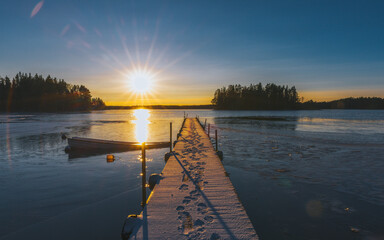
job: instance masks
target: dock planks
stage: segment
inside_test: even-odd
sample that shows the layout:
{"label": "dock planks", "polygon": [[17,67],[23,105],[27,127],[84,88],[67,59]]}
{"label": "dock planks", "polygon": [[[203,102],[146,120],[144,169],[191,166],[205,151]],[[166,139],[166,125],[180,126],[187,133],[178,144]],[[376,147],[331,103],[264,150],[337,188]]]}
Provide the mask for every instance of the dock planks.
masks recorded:
{"label": "dock planks", "polygon": [[154,189],[145,208],[140,216],[141,224],[130,239],[259,239],[240,201],[230,180],[207,135],[197,120],[188,118],[186,120],[175,148],[162,173],[162,178],[159,183]]}

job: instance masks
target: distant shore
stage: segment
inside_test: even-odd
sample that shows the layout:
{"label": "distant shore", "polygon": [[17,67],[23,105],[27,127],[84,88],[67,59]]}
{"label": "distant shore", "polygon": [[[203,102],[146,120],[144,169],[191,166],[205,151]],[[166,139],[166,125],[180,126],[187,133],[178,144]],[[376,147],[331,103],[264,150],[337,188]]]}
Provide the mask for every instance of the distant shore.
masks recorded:
{"label": "distant shore", "polygon": [[41,75],[35,74],[35,75],[19,72],[13,79],[0,77],[0,113],[15,112],[40,112],[45,113],[86,112],[94,110],[102,110],[137,109],[141,108],[150,109],[201,109],[224,110],[257,110],[266,111],[275,110],[279,111],[284,110],[311,110],[334,109],[384,109],[384,98],[380,97],[360,97],[356,98],[352,97],[324,102],[318,102],[311,100],[304,102],[304,98],[300,98],[295,86],[290,87],[283,85],[277,85],[273,83],[269,83],[264,86],[260,83],[247,86],[243,86],[239,84],[231,85],[217,89],[214,94],[211,104],[189,105],[142,105],[120,106],[107,106],[101,98],[97,97],[92,97],[90,90],[83,85],[73,85],[66,82],[62,79],[58,79],[49,75],[45,78]]}
{"label": "distant shore", "polygon": [[212,105],[145,105],[143,106],[137,105],[133,106],[106,106],[104,110],[110,110],[129,109],[142,109],[140,108],[149,109],[212,109],[215,107]]}
{"label": "distant shore", "polygon": [[0,114],[15,113],[21,113],[25,114],[27,113],[31,114],[36,113],[56,113],[60,114],[71,113],[85,113],[94,111],[113,110],[128,110],[141,109],[172,110],[176,110],[180,109],[181,110],[185,109],[186,110],[190,109],[195,110],[209,110],[232,111],[296,111],[311,110],[309,111],[318,110],[384,110],[383,108],[337,108],[327,107],[321,108],[317,107],[303,107],[295,109],[217,109],[212,105],[154,105],[150,105],[140,106],[136,105],[134,106],[106,106],[101,109],[94,109],[79,111],[20,111],[0,111]]}

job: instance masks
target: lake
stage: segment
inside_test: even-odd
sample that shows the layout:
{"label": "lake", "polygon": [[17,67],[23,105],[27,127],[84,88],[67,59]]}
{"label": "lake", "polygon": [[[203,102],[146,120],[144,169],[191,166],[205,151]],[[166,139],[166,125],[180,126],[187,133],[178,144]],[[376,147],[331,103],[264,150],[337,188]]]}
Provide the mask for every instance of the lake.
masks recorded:
{"label": "lake", "polygon": [[[210,124],[211,136],[218,130],[219,148],[224,154],[224,165],[257,232],[262,239],[384,239],[384,111],[378,110],[268,111],[235,111],[185,110],[190,117],[200,116],[200,120]],[[62,134],[71,137],[76,136],[125,141],[167,141],[169,137],[169,123],[173,122],[173,137],[179,131],[184,115],[184,110],[106,110],[87,113],[53,114],[0,114],[0,239],[116,239],[120,239],[120,232],[126,215],[140,213],[141,207],[140,151],[115,153],[116,160],[110,164],[106,160],[106,155],[69,155],[63,151],[68,142],[61,138]],[[163,158],[168,149],[154,149],[147,152],[148,174],[161,172],[165,165]]]}

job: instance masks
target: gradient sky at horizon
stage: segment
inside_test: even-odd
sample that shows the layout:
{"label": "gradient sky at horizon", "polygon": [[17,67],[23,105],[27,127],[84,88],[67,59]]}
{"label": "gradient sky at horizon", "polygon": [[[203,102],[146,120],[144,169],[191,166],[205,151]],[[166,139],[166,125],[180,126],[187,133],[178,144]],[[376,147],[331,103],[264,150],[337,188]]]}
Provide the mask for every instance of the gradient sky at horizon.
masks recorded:
{"label": "gradient sky at horizon", "polygon": [[[384,1],[312,1],[304,0],[296,1],[274,0],[236,1],[114,1],[100,0],[68,1],[1,0],[0,6],[0,76],[12,77],[19,71],[55,76],[74,84],[85,84],[91,91],[93,96],[101,97],[110,105],[149,104],[209,104],[215,90],[228,84],[273,83],[295,86],[305,99],[328,100],[350,96],[384,96]],[[127,76],[133,68],[146,68],[157,75],[154,90],[150,95],[140,96],[133,94],[129,86]]]}

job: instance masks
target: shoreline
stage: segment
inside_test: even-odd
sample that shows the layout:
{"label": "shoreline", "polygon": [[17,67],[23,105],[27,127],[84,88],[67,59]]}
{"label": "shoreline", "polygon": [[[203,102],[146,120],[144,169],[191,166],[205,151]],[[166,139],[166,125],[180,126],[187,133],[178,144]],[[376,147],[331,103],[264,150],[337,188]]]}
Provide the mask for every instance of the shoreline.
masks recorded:
{"label": "shoreline", "polygon": [[15,114],[74,114],[78,114],[96,112],[110,110],[133,110],[138,109],[161,110],[201,110],[224,111],[240,111],[238,112],[253,111],[257,112],[270,111],[274,112],[283,111],[312,111],[335,110],[359,111],[383,111],[384,109],[349,109],[345,108],[341,109],[327,109],[329,108],[321,109],[266,109],[262,110],[258,109],[222,109],[191,107],[190,108],[186,107],[179,106],[175,107],[149,107],[146,106],[142,107],[108,107],[104,109],[97,109],[85,111],[73,111],[57,112],[35,111],[3,111],[5,112],[0,111],[0,115]]}

